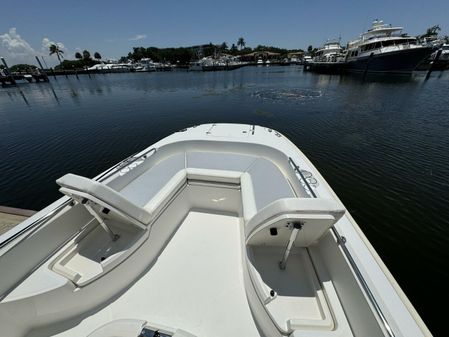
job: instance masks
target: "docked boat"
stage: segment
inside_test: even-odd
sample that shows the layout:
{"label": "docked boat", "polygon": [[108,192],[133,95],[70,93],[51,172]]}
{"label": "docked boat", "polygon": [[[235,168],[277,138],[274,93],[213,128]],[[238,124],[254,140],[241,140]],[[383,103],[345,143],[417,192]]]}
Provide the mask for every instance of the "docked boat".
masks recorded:
{"label": "docked boat", "polygon": [[449,68],[449,44],[445,43],[440,46],[436,51],[432,53],[429,59],[431,63],[432,68],[435,70],[444,70]]}
{"label": "docked boat", "polygon": [[155,72],[158,65],[158,64],[154,62],[149,58],[145,58],[141,59],[135,68],[135,71],[138,72]]}
{"label": "docked boat", "polygon": [[198,61],[191,63],[188,70],[197,71],[201,70],[204,71],[219,71],[232,70],[240,68],[246,65],[246,63],[239,61],[234,57],[220,56],[222,57],[205,57]]}
{"label": "docked boat", "polygon": [[340,44],[340,40],[328,40],[316,53],[312,60],[309,60],[303,70],[318,72],[319,73],[340,73],[344,70],[345,64],[345,55],[343,49]]}
{"label": "docked boat", "polygon": [[263,66],[264,63],[262,58],[260,56],[257,60],[256,64],[258,65],[256,66]]}
{"label": "docked boat", "polygon": [[305,55],[302,60],[302,63],[304,66],[305,67],[312,62],[313,59],[312,56],[308,55]]}
{"label": "docked boat", "polygon": [[402,27],[395,27],[385,24],[380,20],[375,20],[369,30],[361,35],[359,38],[348,43],[347,47],[346,64],[346,70],[352,72],[361,72],[410,74],[424,59],[430,55],[432,51],[432,47],[419,44],[416,38],[401,33],[403,29]]}
{"label": "docked boat", "polygon": [[206,124],[182,130],[165,138],[91,179],[72,174],[62,176],[56,182],[63,197],[0,237],[0,323],[2,336],[87,336],[92,337],[125,336],[199,337],[260,336],[273,337],[430,336],[429,331],[355,221],[318,171],[299,149],[281,133],[266,127],[236,124]]}
{"label": "docked boat", "polygon": [[133,70],[133,68],[131,64],[125,63],[98,63],[100,64],[96,64],[86,69],[90,72],[101,72],[112,73],[125,72],[129,72]]}
{"label": "docked boat", "polygon": [[189,71],[203,71],[203,63],[200,61],[194,61],[189,64]]}

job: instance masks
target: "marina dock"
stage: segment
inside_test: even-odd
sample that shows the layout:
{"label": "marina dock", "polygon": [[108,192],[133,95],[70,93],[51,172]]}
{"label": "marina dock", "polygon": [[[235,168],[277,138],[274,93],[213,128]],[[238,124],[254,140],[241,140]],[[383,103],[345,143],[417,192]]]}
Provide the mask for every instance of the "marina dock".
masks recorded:
{"label": "marina dock", "polygon": [[29,210],[10,207],[4,206],[0,206],[0,236],[6,232],[14,227],[29,217],[36,213],[35,211]]}
{"label": "marina dock", "polygon": [[9,84],[14,84],[14,82],[21,81],[26,81],[30,83],[33,82],[47,82],[49,81],[47,75],[43,74],[13,74],[12,76],[8,76],[0,75],[0,82],[2,85]]}

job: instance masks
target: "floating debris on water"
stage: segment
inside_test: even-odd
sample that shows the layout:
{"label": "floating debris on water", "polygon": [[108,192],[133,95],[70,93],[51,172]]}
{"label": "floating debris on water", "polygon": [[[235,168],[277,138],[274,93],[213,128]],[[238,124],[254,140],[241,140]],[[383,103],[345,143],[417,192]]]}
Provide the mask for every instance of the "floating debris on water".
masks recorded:
{"label": "floating debris on water", "polygon": [[290,103],[295,101],[300,102],[306,100],[315,99],[320,97],[323,95],[321,90],[303,89],[267,89],[254,92],[252,95],[254,97],[266,100],[277,101],[289,102]]}
{"label": "floating debris on water", "polygon": [[254,115],[255,114],[259,116],[268,117],[272,117],[273,115],[273,113],[271,112],[259,109],[257,109],[254,111]]}

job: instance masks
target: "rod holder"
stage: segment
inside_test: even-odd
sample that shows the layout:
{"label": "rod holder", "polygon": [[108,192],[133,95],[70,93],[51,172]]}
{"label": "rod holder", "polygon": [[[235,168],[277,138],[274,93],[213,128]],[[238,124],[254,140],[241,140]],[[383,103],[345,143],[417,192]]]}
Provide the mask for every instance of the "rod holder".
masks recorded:
{"label": "rod holder", "polygon": [[279,266],[281,270],[285,270],[286,268],[287,261],[290,254],[291,249],[296,238],[299,232],[302,228],[303,227],[303,223],[299,222],[294,222],[296,223],[288,223],[287,225],[292,231],[288,243],[284,252],[282,260],[279,262]]}

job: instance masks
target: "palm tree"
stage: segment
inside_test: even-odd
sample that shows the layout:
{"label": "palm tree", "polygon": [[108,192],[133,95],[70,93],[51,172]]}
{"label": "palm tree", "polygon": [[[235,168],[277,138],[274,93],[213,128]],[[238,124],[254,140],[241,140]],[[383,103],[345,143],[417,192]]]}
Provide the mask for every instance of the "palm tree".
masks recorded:
{"label": "palm tree", "polygon": [[91,57],[90,52],[86,50],[85,49],[82,53],[83,57],[85,60],[89,60]]}
{"label": "palm tree", "polygon": [[241,47],[240,48],[241,51],[246,45],[246,44],[243,37],[240,37],[237,42],[237,46]]}
{"label": "palm tree", "polygon": [[100,53],[96,52],[94,54],[94,58],[99,61],[100,61],[102,57],[101,57]]}
{"label": "palm tree", "polygon": [[75,58],[80,60],[80,59],[84,58],[83,57],[80,52],[76,52],[75,54]]}
{"label": "palm tree", "polygon": [[61,62],[61,58],[63,58],[63,53],[65,52],[61,50],[58,45],[54,44],[51,44],[49,47],[49,51],[50,51],[49,55],[51,55],[55,54],[60,62]]}
{"label": "palm tree", "polygon": [[431,36],[433,35],[437,35],[440,30],[441,32],[441,27],[440,29],[439,25],[434,25],[436,26],[433,26],[427,29],[426,33],[425,35],[430,37]]}

